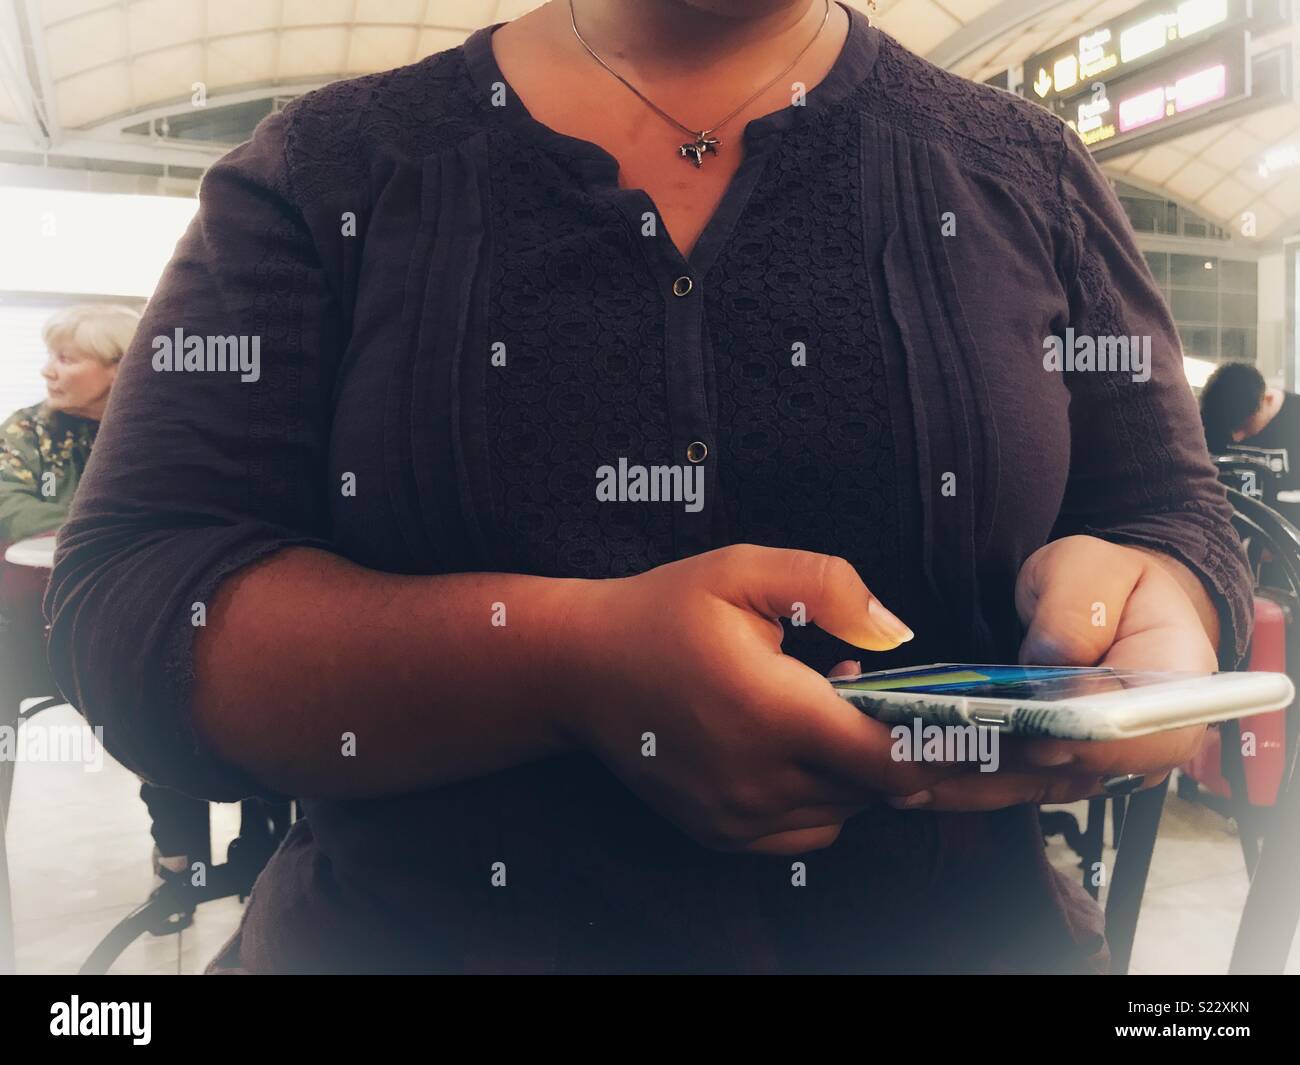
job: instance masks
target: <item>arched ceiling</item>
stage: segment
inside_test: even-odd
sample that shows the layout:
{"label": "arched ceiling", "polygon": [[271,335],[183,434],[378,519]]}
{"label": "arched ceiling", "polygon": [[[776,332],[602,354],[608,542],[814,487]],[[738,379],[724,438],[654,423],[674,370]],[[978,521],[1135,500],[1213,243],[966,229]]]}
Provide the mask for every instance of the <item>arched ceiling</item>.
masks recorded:
{"label": "arched ceiling", "polygon": [[[397,66],[457,44],[475,27],[516,17],[536,5],[536,0],[0,0],[0,155],[31,154],[98,160],[203,167],[221,152],[221,146],[125,132],[151,119],[192,112],[191,98],[199,81],[211,107],[295,94],[331,80]],[[1105,162],[1106,170],[1169,195],[1229,229],[1248,210],[1255,214],[1257,240],[1273,240],[1300,232],[1300,166],[1261,176],[1258,162],[1268,150],[1300,142],[1300,105],[1290,102],[1234,122],[1226,122]],[[1042,50],[1136,5],[1135,0],[877,0],[849,0],[905,45],[949,69],[981,81]],[[1300,31],[1292,25],[1257,43],[1259,49],[1295,43]]]}

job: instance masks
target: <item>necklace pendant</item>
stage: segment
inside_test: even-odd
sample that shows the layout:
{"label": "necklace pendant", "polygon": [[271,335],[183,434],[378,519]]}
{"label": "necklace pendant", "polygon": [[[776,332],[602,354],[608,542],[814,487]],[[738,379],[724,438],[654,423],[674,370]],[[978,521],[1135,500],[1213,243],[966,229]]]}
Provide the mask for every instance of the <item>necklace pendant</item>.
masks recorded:
{"label": "necklace pendant", "polygon": [[717,155],[720,142],[717,138],[709,138],[701,131],[694,141],[682,144],[679,149],[679,155],[692,161],[696,168],[701,168],[704,155],[710,151]]}

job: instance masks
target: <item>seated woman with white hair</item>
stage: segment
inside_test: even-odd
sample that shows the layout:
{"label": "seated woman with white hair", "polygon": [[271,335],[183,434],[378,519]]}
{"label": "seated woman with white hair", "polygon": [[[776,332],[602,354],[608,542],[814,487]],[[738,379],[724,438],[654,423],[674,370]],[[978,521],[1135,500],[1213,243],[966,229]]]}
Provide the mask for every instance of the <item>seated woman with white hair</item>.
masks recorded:
{"label": "seated woman with white hair", "polygon": [[[45,401],[13,412],[0,427],[0,541],[8,543],[54,531],[64,523],[91,450],[121,360],[139,325],[140,312],[119,303],[70,306],[55,313],[44,326],[41,334],[49,355],[42,369],[47,394]],[[179,876],[193,858],[207,861],[209,846],[207,803],[143,781],[140,794],[150,812],[155,843],[154,870],[160,881]],[[38,602],[9,599],[0,622],[0,697],[13,702],[35,695],[52,694],[52,684],[46,672],[42,621]],[[7,779],[0,790],[7,792]]]}
{"label": "seated woman with white hair", "polygon": [[131,340],[140,319],[138,311],[124,305],[102,304],[69,307],[54,314],[41,332],[49,354],[41,375],[45,378],[47,396],[44,402],[13,412],[0,428],[0,540],[11,542],[57,529],[64,521],[98,429],[121,358]]}

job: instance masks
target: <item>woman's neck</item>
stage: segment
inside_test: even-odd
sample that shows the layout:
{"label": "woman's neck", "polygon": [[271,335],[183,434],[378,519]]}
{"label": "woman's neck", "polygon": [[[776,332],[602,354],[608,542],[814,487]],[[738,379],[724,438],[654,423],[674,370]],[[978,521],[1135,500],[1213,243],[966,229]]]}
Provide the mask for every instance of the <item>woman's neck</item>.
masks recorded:
{"label": "woman's neck", "polygon": [[[847,16],[835,1],[830,3],[830,17],[826,18],[826,0],[769,0],[766,13],[725,15],[705,11],[682,0],[573,0],[578,30],[590,46],[621,73],[651,82],[671,81],[675,77],[698,76],[702,69],[726,69],[734,65],[751,71],[769,66],[779,69],[811,41],[826,19],[826,34]],[[552,0],[548,7],[555,8],[554,17],[563,22],[564,31],[571,35],[570,0]]]}
{"label": "woman's neck", "polygon": [[69,419],[77,419],[97,423],[101,421],[106,407],[106,399],[97,402],[85,408],[65,409],[55,409],[45,405],[45,415],[47,419],[52,421],[60,418]]}

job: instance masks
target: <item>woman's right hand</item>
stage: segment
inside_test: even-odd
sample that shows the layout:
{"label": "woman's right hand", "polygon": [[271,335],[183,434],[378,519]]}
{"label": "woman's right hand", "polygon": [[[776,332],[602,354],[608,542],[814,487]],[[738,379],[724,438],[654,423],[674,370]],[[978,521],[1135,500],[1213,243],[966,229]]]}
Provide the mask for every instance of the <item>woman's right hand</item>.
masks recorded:
{"label": "woman's right hand", "polygon": [[736,545],[674,562],[629,578],[584,582],[557,627],[568,679],[559,726],[573,743],[595,753],[637,794],[699,842],[720,849],[793,855],[831,845],[846,819],[877,797],[910,795],[959,772],[964,767],[894,761],[888,727],[864,715],[834,693],[825,677],[781,652],[781,617],[800,617],[866,650],[888,650],[911,638],[911,632],[872,595],[847,560],[803,551]]}

